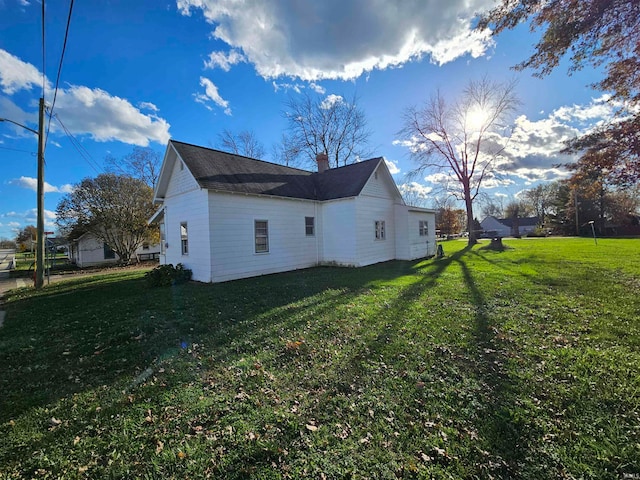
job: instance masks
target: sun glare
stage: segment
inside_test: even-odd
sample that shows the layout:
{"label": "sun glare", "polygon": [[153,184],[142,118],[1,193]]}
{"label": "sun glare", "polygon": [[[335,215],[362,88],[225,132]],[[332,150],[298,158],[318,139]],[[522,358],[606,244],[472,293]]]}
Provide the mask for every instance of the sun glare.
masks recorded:
{"label": "sun glare", "polygon": [[472,131],[479,131],[485,126],[488,119],[488,115],[486,111],[478,107],[474,107],[467,114],[466,119],[466,123],[467,127]]}

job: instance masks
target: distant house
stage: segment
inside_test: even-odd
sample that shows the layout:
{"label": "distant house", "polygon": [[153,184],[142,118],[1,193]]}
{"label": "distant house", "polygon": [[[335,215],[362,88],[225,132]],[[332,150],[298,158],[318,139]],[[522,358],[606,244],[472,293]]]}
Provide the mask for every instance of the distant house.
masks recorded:
{"label": "distant house", "polygon": [[161,264],[182,264],[193,271],[193,279],[204,282],[218,282],[321,265],[362,266],[395,259],[411,260],[435,255],[435,211],[406,206],[383,158],[376,158],[329,170],[327,155],[318,155],[318,172],[310,172],[172,140],[167,147],[154,199],[161,206],[150,221],[160,224],[162,241]]}
{"label": "distant house", "polygon": [[[116,253],[105,243],[97,238],[92,233],[86,233],[75,239],[69,242],[68,249],[69,261],[82,268],[93,266],[107,265],[117,263],[120,259]],[[136,255],[139,260],[147,260],[158,259],[160,254],[160,245],[144,244],[136,250]]]}
{"label": "distant house", "polygon": [[488,237],[503,237],[519,235],[525,235],[534,231],[539,223],[538,217],[517,218],[517,226],[518,232],[516,232],[516,224],[513,218],[499,219],[493,216],[488,216],[480,223],[483,231],[483,236]]}

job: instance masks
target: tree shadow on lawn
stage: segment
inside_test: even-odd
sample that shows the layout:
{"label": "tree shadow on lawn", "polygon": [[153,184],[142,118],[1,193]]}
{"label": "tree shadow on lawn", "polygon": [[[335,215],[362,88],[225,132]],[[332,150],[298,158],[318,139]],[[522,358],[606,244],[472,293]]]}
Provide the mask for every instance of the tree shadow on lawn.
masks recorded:
{"label": "tree shadow on lawn", "polygon": [[318,268],[213,285],[192,283],[164,289],[149,289],[141,277],[123,280],[107,275],[89,279],[74,279],[47,287],[32,297],[22,298],[19,293],[9,298],[9,315],[0,339],[0,363],[4,366],[0,381],[0,422],[15,418],[28,410],[49,405],[66,396],[112,385],[126,386],[149,367],[180,352],[194,342],[204,343],[215,351],[212,361],[254,351],[266,343],[281,344],[289,339],[288,335],[340,306],[349,303],[375,282],[415,273],[413,267],[421,262],[389,262],[359,269]]}
{"label": "tree shadow on lawn", "polygon": [[[534,447],[540,444],[542,435],[534,425],[531,418],[523,415],[521,400],[530,396],[531,388],[520,381],[509,371],[510,356],[509,347],[499,336],[499,325],[494,322],[485,296],[464,259],[460,258],[457,262],[461,268],[463,277],[471,300],[475,308],[472,343],[469,347],[468,356],[458,357],[463,363],[463,368],[477,376],[481,383],[487,385],[489,390],[486,401],[477,411],[477,425],[481,438],[489,448],[491,454],[502,460],[499,473],[511,478],[525,477],[531,474],[520,470],[524,464],[531,469]],[[537,462],[543,466],[543,459],[538,457]],[[541,474],[544,469],[536,473]]]}

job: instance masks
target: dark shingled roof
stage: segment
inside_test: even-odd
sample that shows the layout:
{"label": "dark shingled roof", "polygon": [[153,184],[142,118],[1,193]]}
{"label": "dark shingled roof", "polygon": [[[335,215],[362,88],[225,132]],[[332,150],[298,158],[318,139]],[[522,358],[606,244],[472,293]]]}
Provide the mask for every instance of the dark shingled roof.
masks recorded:
{"label": "dark shingled roof", "polygon": [[220,151],[171,140],[170,142],[176,150],[201,187],[207,189],[237,193],[257,194],[314,200],[327,200],[357,196],[360,192],[381,160],[381,158],[376,158],[319,173],[297,169]]}

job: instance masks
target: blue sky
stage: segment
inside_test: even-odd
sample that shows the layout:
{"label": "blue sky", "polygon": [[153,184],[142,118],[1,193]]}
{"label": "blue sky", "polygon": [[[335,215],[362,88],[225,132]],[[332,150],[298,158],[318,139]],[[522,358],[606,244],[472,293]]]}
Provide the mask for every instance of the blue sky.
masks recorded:
{"label": "blue sky", "polygon": [[[52,119],[46,147],[46,230],[54,230],[55,207],[72,185],[103,172],[105,156],[123,157],[137,146],[148,146],[163,154],[169,138],[205,146],[219,147],[219,134],[225,129],[234,132],[250,129],[264,145],[269,161],[271,149],[285,131],[284,102],[306,91],[351,98],[357,94],[372,133],[370,146],[375,156],[385,156],[398,186],[407,185],[405,174],[415,167],[398,135],[405,109],[424,103],[437,89],[454,101],[468,82],[485,76],[496,81],[515,79],[522,104],[513,119],[514,132],[497,178],[485,184],[488,197],[508,200],[536,183],[562,178],[563,173],[552,166],[571,159],[558,155],[563,141],[609,118],[610,111],[601,94],[587,86],[599,78],[597,71],[583,70],[569,77],[563,64],[545,79],[534,78],[531,71],[515,72],[509,68],[530,55],[537,37],[524,26],[491,39],[471,30],[476,14],[494,5],[492,0],[452,0],[437,2],[397,2],[389,0],[326,0],[322,2],[295,0],[179,0],[171,2],[107,0],[99,2],[75,2],[54,111],[61,123]],[[69,8],[68,0],[52,0],[45,3],[45,53],[43,66],[41,12],[42,4],[35,0],[0,0],[0,116],[37,129],[37,105],[44,86],[46,104],[51,105]],[[5,121],[0,124],[0,238],[13,238],[17,230],[35,222],[36,136]],[[440,176],[428,175],[412,180],[414,188],[431,204]]]}

